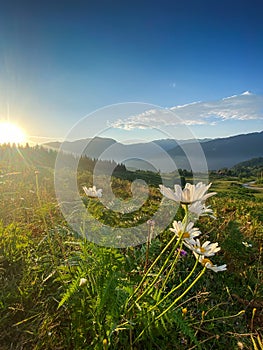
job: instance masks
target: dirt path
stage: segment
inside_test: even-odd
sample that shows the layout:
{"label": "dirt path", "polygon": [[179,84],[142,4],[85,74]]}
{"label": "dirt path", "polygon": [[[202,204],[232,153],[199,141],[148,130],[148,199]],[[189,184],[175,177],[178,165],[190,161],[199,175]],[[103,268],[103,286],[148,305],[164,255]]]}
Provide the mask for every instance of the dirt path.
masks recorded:
{"label": "dirt path", "polygon": [[246,183],[242,185],[244,187],[249,189],[260,190],[262,191],[263,189],[263,187],[260,187],[252,186],[255,182],[256,181],[252,181],[247,183]]}

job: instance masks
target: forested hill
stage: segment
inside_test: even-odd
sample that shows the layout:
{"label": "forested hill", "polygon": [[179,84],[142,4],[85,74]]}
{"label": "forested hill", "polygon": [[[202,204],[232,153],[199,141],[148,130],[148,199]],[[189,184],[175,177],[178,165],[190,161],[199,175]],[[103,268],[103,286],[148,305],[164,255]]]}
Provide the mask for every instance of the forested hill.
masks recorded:
{"label": "forested hill", "polygon": [[[56,150],[48,149],[44,147],[38,145],[33,147],[27,146],[18,146],[6,144],[0,146],[0,174],[9,171],[17,171],[47,169],[54,169],[58,152]],[[79,161],[79,170],[86,170],[92,172],[97,162],[97,160],[89,158],[83,154]],[[100,169],[107,169],[110,164],[116,171],[125,171],[126,169],[124,165],[115,163],[114,161],[104,161],[100,160]],[[65,164],[65,166],[70,165],[75,156],[69,153],[64,153],[62,157]]]}
{"label": "forested hill", "polygon": [[252,176],[261,177],[263,172],[263,157],[257,157],[259,158],[254,158],[237,164],[233,167],[231,169],[232,173],[238,176]]}

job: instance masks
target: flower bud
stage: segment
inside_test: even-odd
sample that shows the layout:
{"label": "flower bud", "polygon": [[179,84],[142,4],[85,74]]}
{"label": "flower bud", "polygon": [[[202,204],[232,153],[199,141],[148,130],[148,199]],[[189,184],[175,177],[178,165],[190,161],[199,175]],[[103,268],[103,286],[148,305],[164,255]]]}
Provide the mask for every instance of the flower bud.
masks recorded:
{"label": "flower bud", "polygon": [[82,287],[86,285],[88,281],[86,278],[81,278],[79,284],[80,287]]}

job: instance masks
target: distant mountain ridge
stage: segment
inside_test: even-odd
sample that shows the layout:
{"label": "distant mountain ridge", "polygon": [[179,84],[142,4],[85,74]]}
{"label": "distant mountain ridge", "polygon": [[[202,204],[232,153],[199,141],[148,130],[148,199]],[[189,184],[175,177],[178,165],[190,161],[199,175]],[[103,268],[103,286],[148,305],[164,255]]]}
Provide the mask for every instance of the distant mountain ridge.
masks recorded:
{"label": "distant mountain ridge", "polygon": [[[263,132],[259,132],[257,133],[243,134],[229,137],[225,138],[220,138],[201,143],[200,144],[204,152],[209,170],[216,170],[225,167],[231,167],[238,163],[245,161],[249,159],[263,156]],[[183,152],[190,153],[197,146],[194,144],[189,143],[189,144],[184,145],[183,149],[178,147],[176,147],[167,152],[171,155],[171,157],[175,158],[183,155],[182,151]]]}
{"label": "distant mountain ridge", "polygon": [[[173,171],[175,167],[167,163],[167,157],[171,157],[178,168],[186,169],[190,170],[190,165],[186,155],[195,157],[195,161],[198,165],[198,161],[203,162],[202,157],[198,159],[202,150],[209,170],[217,170],[225,167],[230,168],[237,164],[246,160],[263,156],[263,131],[246,134],[244,134],[223,138],[198,140],[175,140],[169,139],[159,140],[155,140],[151,142],[132,144],[122,144],[113,139],[96,137],[92,139],[84,139],[73,141],[65,141],[63,144],[63,151],[78,154],[82,153],[92,158],[107,160],[113,160],[119,163],[123,163],[129,168],[138,168],[144,170],[156,170],[156,163],[163,172]],[[47,148],[59,149],[62,143],[60,142],[51,142],[44,144]]]}

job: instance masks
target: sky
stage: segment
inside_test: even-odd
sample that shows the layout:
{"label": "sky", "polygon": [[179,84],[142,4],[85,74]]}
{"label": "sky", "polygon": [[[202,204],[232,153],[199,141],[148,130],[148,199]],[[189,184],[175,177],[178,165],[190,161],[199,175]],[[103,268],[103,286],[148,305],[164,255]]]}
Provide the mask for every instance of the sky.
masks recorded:
{"label": "sky", "polygon": [[263,4],[261,0],[218,0],[108,1],[68,1],[6,1],[0,0],[0,120],[7,120],[22,127],[26,132],[30,141],[39,143],[51,140],[61,140],[65,137],[79,138],[98,136],[112,137],[121,142],[140,141],[161,138],[213,138],[263,130]]}

